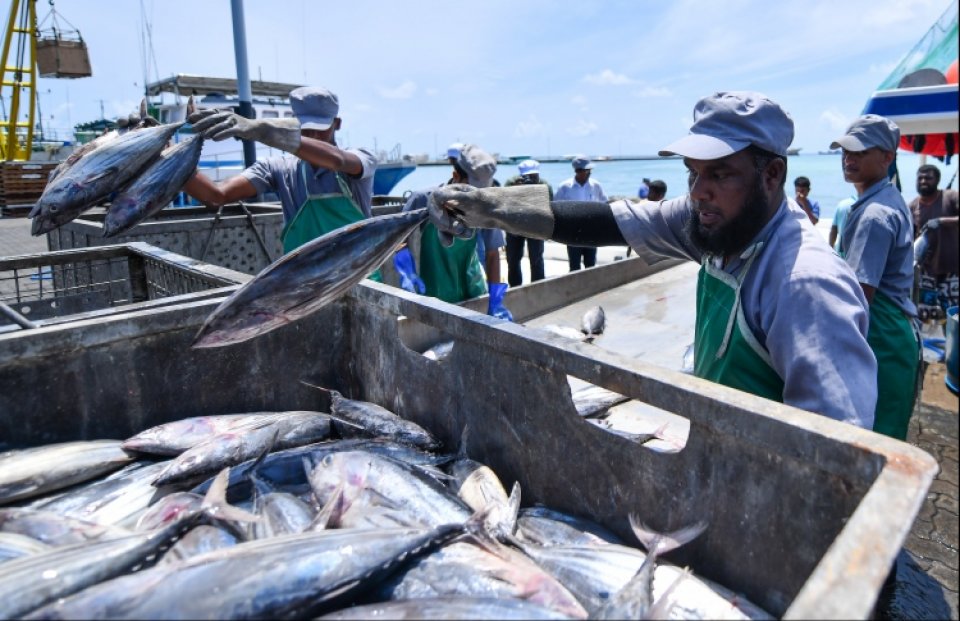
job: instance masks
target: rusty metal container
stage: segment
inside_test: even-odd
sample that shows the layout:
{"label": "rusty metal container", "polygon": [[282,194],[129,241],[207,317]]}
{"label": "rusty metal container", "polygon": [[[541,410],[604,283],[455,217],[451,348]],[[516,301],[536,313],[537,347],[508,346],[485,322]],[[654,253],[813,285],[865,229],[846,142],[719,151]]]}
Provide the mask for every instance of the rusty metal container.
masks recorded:
{"label": "rusty metal container", "polygon": [[[890,567],[915,518],[938,466],[931,456],[905,443],[660,367],[376,283],[362,283],[336,302],[307,318],[233,347],[195,350],[189,347],[199,326],[220,300],[202,297],[162,307],[0,335],[0,440],[13,447],[84,438],[123,438],[155,424],[188,416],[246,411],[327,408],[324,398],[299,380],[336,388],[351,398],[373,401],[431,429],[449,449],[458,446],[464,426],[470,427],[467,455],[490,465],[507,486],[520,482],[524,504],[545,503],[561,510],[591,517],[624,536],[629,536],[628,514],[637,513],[652,528],[670,530],[702,519],[708,522],[706,533],[668,558],[743,594],[775,615],[787,618],[867,618]],[[609,389],[690,421],[686,446],[674,453],[657,452],[579,418],[571,400],[570,376]],[[448,358],[435,360],[422,355],[427,348],[449,339],[455,343]]]}

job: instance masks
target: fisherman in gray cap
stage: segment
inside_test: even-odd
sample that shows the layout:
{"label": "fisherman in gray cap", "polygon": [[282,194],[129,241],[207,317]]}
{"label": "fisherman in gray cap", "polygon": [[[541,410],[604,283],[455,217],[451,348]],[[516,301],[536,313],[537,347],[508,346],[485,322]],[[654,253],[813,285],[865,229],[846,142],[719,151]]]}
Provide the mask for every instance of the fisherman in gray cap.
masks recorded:
{"label": "fisherman in gray cap", "polygon": [[[504,246],[504,235],[500,229],[481,228],[473,235],[464,235],[464,230],[458,231],[464,238],[460,239],[437,229],[433,223],[427,222],[421,230],[419,257],[419,274],[425,289],[417,292],[452,303],[456,303],[486,294],[489,286],[500,284],[500,262],[499,249]],[[453,164],[453,181],[458,187],[487,188],[492,185],[497,166],[495,158],[476,145],[466,144],[460,146]],[[433,188],[413,193],[404,205],[403,212],[426,207],[430,201],[430,195],[437,190]],[[417,283],[411,272],[414,265],[408,249],[404,248],[395,256],[395,265],[402,276],[406,272],[410,282]],[[478,237],[482,239],[485,250],[483,267],[477,253]]]}
{"label": "fisherman in gray cap", "polygon": [[300,87],[291,92],[289,98],[295,118],[275,119],[248,119],[229,110],[202,110],[191,115],[188,119],[197,133],[216,141],[235,138],[255,141],[295,156],[272,157],[260,160],[235,177],[216,183],[201,174],[196,174],[184,187],[185,191],[206,204],[217,206],[274,191],[281,201],[285,225],[282,235],[284,252],[288,252],[330,231],[371,216],[373,181],[378,159],[367,149],[340,149],[334,135],[341,126],[338,97],[323,87]]}
{"label": "fisherman in gray cap", "polygon": [[689,134],[661,151],[660,155],[682,155],[689,174],[689,193],[682,197],[639,206],[628,199],[611,203],[550,201],[544,186],[480,189],[452,186],[434,192],[431,216],[438,227],[458,235],[467,227],[498,227],[512,233],[575,245],[620,246],[628,244],[648,261],[670,256],[699,262],[694,374],[705,379],[869,429],[873,424],[877,390],[876,361],[867,342],[868,313],[865,296],[849,266],[833,252],[799,206],[786,196],[787,150],[794,137],[793,119],[775,102],[756,92],[720,92],[698,101]]}
{"label": "fisherman in gray cap", "polygon": [[868,114],[855,120],[843,135],[830,145],[831,149],[842,148],[843,178],[855,186],[857,198],[847,215],[840,241],[840,253],[852,268],[869,304],[869,343],[878,361],[878,400],[873,430],[901,440],[906,439],[918,384],[921,355],[917,309],[912,299],[914,273],[913,232],[912,216],[900,193],[888,177],[900,140],[900,131],[896,124],[884,117]]}

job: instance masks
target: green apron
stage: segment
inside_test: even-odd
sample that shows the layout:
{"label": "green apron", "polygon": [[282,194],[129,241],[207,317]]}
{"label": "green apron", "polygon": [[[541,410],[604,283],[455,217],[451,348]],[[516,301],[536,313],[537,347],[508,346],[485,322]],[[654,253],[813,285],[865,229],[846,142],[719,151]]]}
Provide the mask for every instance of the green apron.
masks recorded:
{"label": "green apron", "polygon": [[762,397],[782,402],[784,382],[773,368],[769,354],[755,338],[745,320],[740,299],[742,283],[764,244],[757,244],[738,278],[713,266],[708,257],[704,257],[698,278],[697,297],[697,312],[694,348],[694,371],[696,376],[706,379]]}
{"label": "green apron", "polygon": [[[339,173],[334,173],[342,193],[313,195],[309,194],[291,221],[286,224],[281,234],[284,253],[288,253],[309,242],[344,226],[361,221],[366,217],[354,201],[349,186]],[[307,188],[306,163],[301,161],[298,167],[305,188]],[[374,281],[383,282],[378,269],[368,277]]]}
{"label": "green apron", "polygon": [[453,246],[445,247],[441,244],[435,225],[427,222],[422,230],[420,244],[419,271],[426,288],[425,295],[435,297],[450,303],[458,303],[465,300],[483,295],[487,292],[485,276],[476,252],[477,240],[475,236],[468,240],[454,238]]}
{"label": "green apron", "polygon": [[[868,342],[876,357],[878,369],[878,391],[873,430],[904,441],[907,436],[909,422],[915,401],[920,358],[920,349],[918,337],[914,329],[912,320],[885,294],[875,291],[870,307]],[[912,382],[912,390],[904,390],[904,382]]]}

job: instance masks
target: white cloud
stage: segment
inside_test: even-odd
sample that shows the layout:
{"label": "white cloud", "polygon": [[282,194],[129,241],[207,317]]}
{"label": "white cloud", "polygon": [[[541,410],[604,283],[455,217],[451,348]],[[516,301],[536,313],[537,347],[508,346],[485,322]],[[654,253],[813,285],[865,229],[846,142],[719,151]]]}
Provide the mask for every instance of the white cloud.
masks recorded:
{"label": "white cloud", "polygon": [[581,95],[577,95],[570,98],[570,103],[576,106],[585,111],[587,108],[587,98]]}
{"label": "white cloud", "polygon": [[388,99],[410,99],[415,93],[417,88],[416,83],[410,80],[406,80],[401,84],[393,88],[382,88],[378,89],[378,92],[381,97]]}
{"label": "white cloud", "polygon": [[436,88],[426,88],[424,92],[427,96],[431,96],[432,97],[438,95],[440,91]]}
{"label": "white cloud", "polygon": [[609,69],[605,69],[596,74],[588,74],[582,80],[588,83],[598,85],[626,85],[634,83],[634,80],[625,75],[616,73]]}
{"label": "white cloud", "polygon": [[542,123],[535,115],[531,115],[528,119],[518,122],[514,131],[514,137],[526,137],[541,136],[545,135],[545,129]]}
{"label": "white cloud", "polygon": [[566,129],[566,132],[571,135],[581,137],[589,135],[595,132],[598,128],[597,124],[591,121],[586,121],[581,119],[574,125]]}
{"label": "white cloud", "polygon": [[819,117],[819,120],[829,126],[832,131],[839,132],[844,132],[851,120],[834,108],[823,110]]}
{"label": "white cloud", "polygon": [[646,98],[667,97],[673,94],[669,88],[663,87],[646,86],[633,93],[635,97],[642,98]]}

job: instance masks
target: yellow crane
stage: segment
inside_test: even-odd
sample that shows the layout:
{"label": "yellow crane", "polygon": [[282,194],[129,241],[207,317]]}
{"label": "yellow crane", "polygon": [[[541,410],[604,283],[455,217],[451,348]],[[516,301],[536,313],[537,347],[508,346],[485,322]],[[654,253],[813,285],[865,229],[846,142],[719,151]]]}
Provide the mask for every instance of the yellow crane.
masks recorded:
{"label": "yellow crane", "polygon": [[[49,0],[51,13],[37,26],[36,0],[12,0],[4,38],[0,66],[3,72],[0,84],[0,161],[29,161],[32,149],[35,120],[37,77],[72,78],[87,77],[92,74],[85,44],[76,29],[64,30],[60,27],[53,0]],[[49,30],[41,30],[49,18],[52,22]],[[21,119],[21,110],[25,119]]]}

